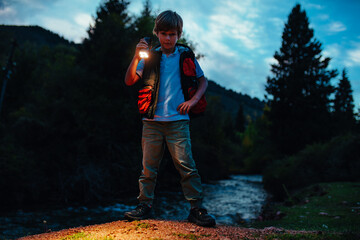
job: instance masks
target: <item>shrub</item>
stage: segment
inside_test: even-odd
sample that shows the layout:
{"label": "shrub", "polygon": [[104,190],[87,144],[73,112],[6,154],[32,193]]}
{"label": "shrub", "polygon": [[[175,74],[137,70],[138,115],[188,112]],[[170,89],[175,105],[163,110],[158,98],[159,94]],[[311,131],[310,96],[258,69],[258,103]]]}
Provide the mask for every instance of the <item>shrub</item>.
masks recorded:
{"label": "shrub", "polygon": [[338,181],[354,181],[360,178],[360,135],[346,134],[348,135],[339,136],[334,138],[328,142],[324,143],[318,143],[308,146],[297,154],[276,161],[268,167],[264,174],[264,180],[265,188],[271,192],[277,198],[285,198],[287,190],[292,190],[301,187],[307,186],[314,183]]}

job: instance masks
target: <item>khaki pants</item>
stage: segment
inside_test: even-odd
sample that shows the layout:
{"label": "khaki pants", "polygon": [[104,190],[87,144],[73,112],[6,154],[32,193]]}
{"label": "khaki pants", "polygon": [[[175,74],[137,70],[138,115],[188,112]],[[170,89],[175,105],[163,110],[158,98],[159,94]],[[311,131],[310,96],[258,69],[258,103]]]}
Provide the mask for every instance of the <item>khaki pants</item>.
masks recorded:
{"label": "khaki pants", "polygon": [[142,145],[143,157],[143,168],[142,173],[139,179],[139,183],[140,193],[138,197],[138,200],[143,203],[152,204],[154,197],[154,192],[159,165],[164,153],[165,143],[166,143],[176,168],[180,174],[181,178],[181,184],[185,198],[189,201],[192,207],[196,207],[201,205],[202,195],[202,188],[200,176],[196,168],[195,162],[192,156],[190,135],[189,126],[189,121],[183,121],[164,122],[148,121],[143,121]]}

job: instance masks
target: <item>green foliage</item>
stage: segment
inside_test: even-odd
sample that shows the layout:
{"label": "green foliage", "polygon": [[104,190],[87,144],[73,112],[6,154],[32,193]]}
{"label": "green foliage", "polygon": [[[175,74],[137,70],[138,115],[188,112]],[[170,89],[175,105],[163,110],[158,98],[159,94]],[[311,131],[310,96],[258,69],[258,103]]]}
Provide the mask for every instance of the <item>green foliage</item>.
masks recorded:
{"label": "green foliage", "polygon": [[61,239],[63,240],[67,240],[80,239],[85,239],[83,238],[87,237],[87,233],[86,235],[84,232],[81,232],[77,233],[67,236]]}
{"label": "green foliage", "polygon": [[207,97],[208,104],[205,117],[194,118],[191,122],[192,146],[194,158],[196,159],[200,173],[207,173],[202,175],[202,177],[205,181],[210,179],[212,176],[218,179],[228,176],[230,168],[235,167],[241,163],[240,147],[234,142],[231,139],[224,130],[231,124],[228,120],[227,113],[222,108],[221,98],[217,96]]}
{"label": "green foliage", "polygon": [[151,37],[153,34],[153,29],[156,16],[153,15],[150,0],[146,0],[144,3],[144,8],[141,13],[141,14],[135,21],[133,25],[133,29],[135,30],[135,36],[139,39],[145,37]]}
{"label": "green foliage", "polygon": [[331,240],[349,240],[352,238],[348,238],[348,235],[345,236],[341,234],[333,234],[325,233],[327,234],[317,233],[299,233],[295,234],[285,233],[283,234],[271,234],[266,236],[264,240]]}
{"label": "green foliage", "polygon": [[336,137],[325,143],[317,143],[308,146],[297,154],[276,161],[267,168],[264,175],[264,180],[265,188],[271,191],[277,197],[284,198],[286,194],[283,185],[288,189],[291,190],[301,187],[307,186],[313,183],[332,181],[354,181],[360,178],[360,164],[356,156],[360,156],[360,135],[347,134],[347,135]]}
{"label": "green foliage", "polygon": [[317,236],[319,237],[336,232],[342,234],[337,234],[340,239],[357,239],[359,232],[359,228],[360,220],[358,216],[359,212],[358,207],[360,203],[360,194],[359,190],[360,184],[357,180],[357,182],[339,182],[315,184],[305,188],[296,191],[291,194],[292,201],[291,205],[287,202],[279,204],[272,204],[265,208],[263,215],[263,221],[259,221],[252,224],[252,227],[261,228],[269,226],[279,227],[287,229],[313,231],[321,231],[323,235]]}
{"label": "green foliage", "polygon": [[192,233],[188,234],[178,233],[173,233],[173,236],[179,237],[183,239],[185,239],[196,240],[201,238],[205,236],[193,234]]}
{"label": "green foliage", "polygon": [[250,122],[247,116],[250,116],[250,119],[256,119],[262,115],[264,106],[264,102],[256,98],[252,98],[245,94],[237,93],[232,90],[227,89],[214,82],[210,80],[208,86],[206,95],[210,97],[213,96],[221,96],[220,100],[222,105],[222,109],[223,109],[227,112],[231,113],[234,119],[235,119],[239,111],[239,106],[242,105],[243,107],[243,113],[246,119],[245,125],[249,124]]}
{"label": "green foliage", "polygon": [[154,226],[146,222],[140,222],[136,221],[135,224],[135,230],[144,229],[152,228]]}
{"label": "green foliage", "polygon": [[248,125],[244,133],[239,135],[240,136],[243,155],[243,167],[242,172],[247,173],[262,173],[271,162],[279,156],[279,154],[274,143],[270,141],[270,122],[266,114],[268,109],[267,105],[264,109],[265,114],[258,118],[253,122]]}

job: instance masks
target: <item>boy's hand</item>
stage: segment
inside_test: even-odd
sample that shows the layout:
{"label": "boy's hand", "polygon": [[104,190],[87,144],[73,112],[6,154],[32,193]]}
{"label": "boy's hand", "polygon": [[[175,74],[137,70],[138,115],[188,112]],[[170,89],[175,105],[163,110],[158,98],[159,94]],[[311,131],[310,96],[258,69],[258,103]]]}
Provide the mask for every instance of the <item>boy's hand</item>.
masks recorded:
{"label": "boy's hand", "polygon": [[181,112],[179,113],[183,115],[184,115],[188,113],[189,113],[190,109],[197,104],[198,101],[195,99],[193,98],[189,100],[182,103],[177,107],[177,111]]}
{"label": "boy's hand", "polygon": [[146,42],[143,37],[136,46],[135,55],[135,57],[140,58],[139,54],[140,50],[145,49],[147,49],[149,47],[147,42]]}

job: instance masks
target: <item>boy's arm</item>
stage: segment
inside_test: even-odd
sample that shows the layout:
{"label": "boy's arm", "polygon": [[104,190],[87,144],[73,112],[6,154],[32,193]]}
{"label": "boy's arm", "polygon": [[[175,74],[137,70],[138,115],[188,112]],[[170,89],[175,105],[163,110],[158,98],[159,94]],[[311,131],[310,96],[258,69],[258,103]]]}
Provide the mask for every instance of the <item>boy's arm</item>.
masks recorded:
{"label": "boy's arm", "polygon": [[130,86],[136,83],[139,79],[140,78],[136,73],[137,66],[139,62],[141,59],[139,56],[139,52],[141,49],[145,49],[149,47],[148,46],[147,42],[143,39],[141,39],[139,43],[138,43],[136,47],[135,54],[127,70],[125,77],[125,84],[129,86]]}
{"label": "boy's arm", "polygon": [[199,83],[198,88],[196,92],[192,98],[190,100],[186,101],[178,106],[177,109],[180,113],[180,114],[184,114],[189,113],[190,109],[197,104],[200,99],[207,89],[208,83],[207,79],[203,76],[198,79]]}

